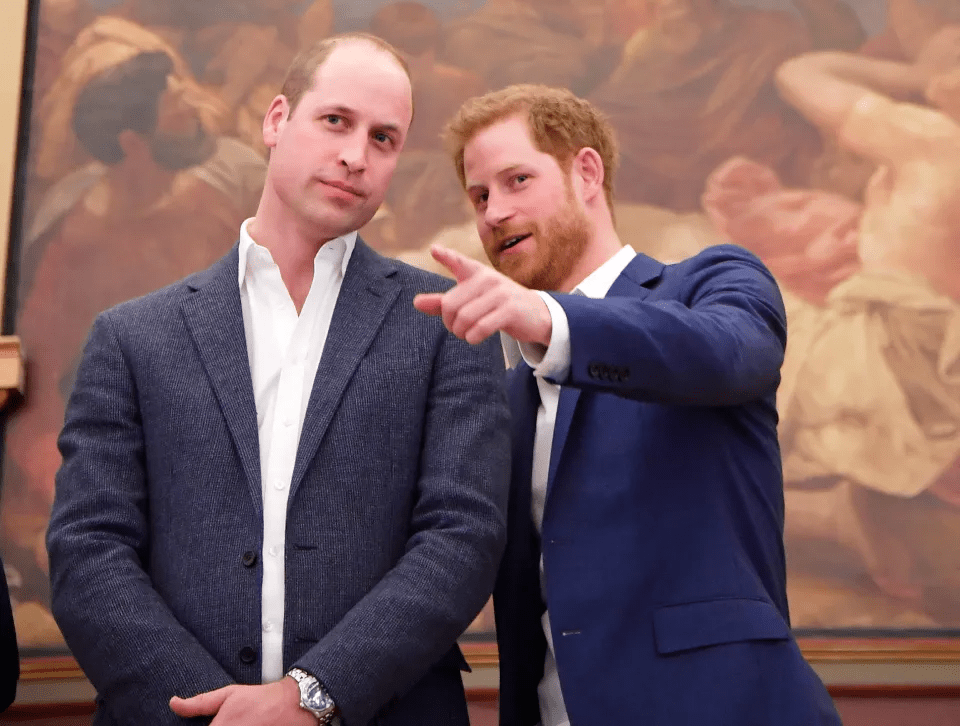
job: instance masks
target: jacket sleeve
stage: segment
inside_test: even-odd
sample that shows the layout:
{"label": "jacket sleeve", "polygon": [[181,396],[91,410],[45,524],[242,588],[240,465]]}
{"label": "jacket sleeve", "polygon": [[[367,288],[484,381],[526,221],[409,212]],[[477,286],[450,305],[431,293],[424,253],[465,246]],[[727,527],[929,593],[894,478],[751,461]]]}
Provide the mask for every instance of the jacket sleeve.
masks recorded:
{"label": "jacket sleeve", "polygon": [[3,574],[3,565],[0,561],[0,711],[6,710],[15,700],[20,671],[17,639],[10,598],[6,578]]}
{"label": "jacket sleeve", "polygon": [[503,355],[496,335],[479,346],[471,346],[446,333],[435,357],[424,422],[417,497],[411,514],[410,531],[405,553],[387,575],[347,613],[337,625],[296,664],[323,682],[341,710],[344,726],[365,726],[390,695],[401,695],[423,677],[429,668],[448,652],[489,598],[505,543],[505,515],[509,484],[509,421],[503,382]]}
{"label": "jacket sleeve", "polygon": [[121,723],[185,724],[167,705],[171,695],[189,696],[230,684],[233,680],[175,617],[153,587],[144,566],[150,550],[144,441],[135,381],[124,355],[117,329],[108,311],[96,320],[79,366],[75,388],[67,407],[65,424],[58,443],[64,460],[56,478],[56,490],[47,537],[50,562],[52,611],[72,652],[116,720]]}
{"label": "jacket sleeve", "polygon": [[567,318],[570,332],[570,368],[567,380],[558,382],[585,390],[605,391],[633,399],[659,403],[718,406],[742,404],[776,392],[786,344],[786,314],[776,281],[757,258],[734,246],[719,246],[693,259],[674,299],[628,297],[589,298],[570,295],[555,295]]}

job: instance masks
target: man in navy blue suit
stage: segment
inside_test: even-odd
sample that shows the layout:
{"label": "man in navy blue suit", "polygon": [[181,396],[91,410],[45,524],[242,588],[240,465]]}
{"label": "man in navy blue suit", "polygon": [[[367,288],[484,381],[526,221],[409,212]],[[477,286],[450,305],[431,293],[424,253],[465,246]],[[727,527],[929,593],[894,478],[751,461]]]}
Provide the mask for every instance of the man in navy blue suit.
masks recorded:
{"label": "man in navy blue suit", "polygon": [[563,90],[534,86],[514,86],[467,102],[447,130],[455,165],[476,212],[479,235],[494,270],[438,246],[432,254],[458,278],[454,289],[415,298],[419,310],[442,317],[449,331],[474,344],[502,330],[508,357],[519,361],[509,381],[514,431],[507,548],[494,593],[500,661],[501,726],[584,726],[616,724],[651,726],[722,726],[839,724],[839,718],[825,688],[802,656],[789,627],[783,541],[784,507],[775,400],[786,341],[786,317],[776,282],[761,262],[743,249],[723,244],[675,265],[665,265],[620,244],[612,215],[612,186],[618,147],[609,123],[588,103]]}

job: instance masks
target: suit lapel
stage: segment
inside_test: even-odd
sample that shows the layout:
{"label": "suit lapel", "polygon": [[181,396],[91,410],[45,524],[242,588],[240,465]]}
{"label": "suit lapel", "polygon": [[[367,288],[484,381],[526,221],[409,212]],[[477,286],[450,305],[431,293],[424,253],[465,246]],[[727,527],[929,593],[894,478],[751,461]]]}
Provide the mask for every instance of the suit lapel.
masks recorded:
{"label": "suit lapel", "polygon": [[342,283],[313,385],[300,438],[290,493],[290,502],[317,451],[350,380],[400,292],[399,284],[391,277],[398,271],[395,264],[375,253],[358,238]]}
{"label": "suit lapel", "polygon": [[236,245],[229,253],[211,268],[187,279],[186,284],[195,291],[182,305],[182,312],[238,452],[251,494],[257,508],[262,511],[258,431],[256,409],[246,343],[238,281],[238,249]]}
{"label": "suit lapel", "polygon": [[[659,278],[665,265],[661,263],[641,253],[636,255],[616,279],[605,297],[631,297],[638,300],[646,297],[649,293],[648,284]],[[581,396],[581,389],[570,386],[561,386],[551,450],[547,487],[547,502],[549,500],[556,474],[569,434],[575,411]]]}

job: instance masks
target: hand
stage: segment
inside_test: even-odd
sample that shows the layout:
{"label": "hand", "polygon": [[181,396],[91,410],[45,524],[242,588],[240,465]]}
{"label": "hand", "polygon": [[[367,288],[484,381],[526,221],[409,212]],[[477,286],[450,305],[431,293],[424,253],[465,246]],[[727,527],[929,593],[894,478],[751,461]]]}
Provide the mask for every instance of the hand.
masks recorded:
{"label": "hand", "polygon": [[215,716],[210,726],[316,726],[317,720],[311,713],[300,707],[300,694],[298,685],[292,678],[284,677],[279,681],[263,685],[232,685],[185,699],[174,696],[169,703],[170,707],[179,717]]}
{"label": "hand", "polygon": [[478,344],[497,331],[504,331],[520,342],[549,345],[552,332],[552,322],[548,306],[537,293],[522,286],[500,273],[453,250],[434,244],[431,249],[432,257],[452,272],[458,284],[445,293],[418,294],[413,300],[415,308],[429,315],[441,315],[447,329],[458,337],[472,344]]}

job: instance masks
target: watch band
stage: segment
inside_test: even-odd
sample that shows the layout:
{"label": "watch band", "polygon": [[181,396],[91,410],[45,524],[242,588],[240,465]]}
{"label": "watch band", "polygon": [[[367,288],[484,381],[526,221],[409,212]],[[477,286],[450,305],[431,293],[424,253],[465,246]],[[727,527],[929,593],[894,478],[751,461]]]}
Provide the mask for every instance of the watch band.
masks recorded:
{"label": "watch band", "polygon": [[332,698],[316,677],[304,670],[296,667],[289,670],[286,674],[297,682],[300,692],[300,707],[309,712],[317,718],[319,726],[326,726],[335,722],[336,718],[336,707]]}

